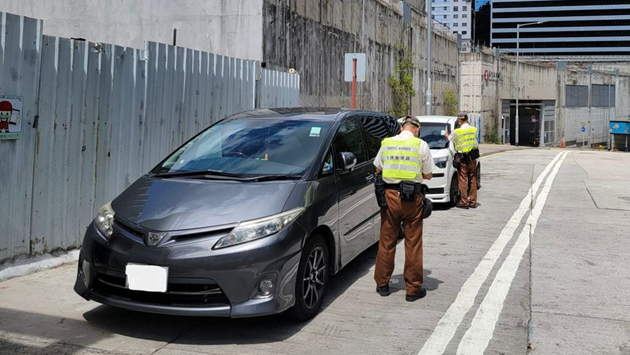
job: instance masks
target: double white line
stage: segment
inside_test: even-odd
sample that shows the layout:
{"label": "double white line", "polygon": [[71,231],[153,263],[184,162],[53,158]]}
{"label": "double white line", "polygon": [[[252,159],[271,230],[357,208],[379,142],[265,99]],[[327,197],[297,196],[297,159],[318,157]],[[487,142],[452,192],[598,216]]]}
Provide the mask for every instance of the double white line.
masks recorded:
{"label": "double white line", "polygon": [[530,235],[534,233],[537,223],[554,180],[568,152],[558,154],[547,166],[537,179],[522,202],[473,273],[462,287],[456,299],[438,323],[436,328],[419,353],[419,355],[430,355],[443,354],[465,316],[472,307],[481,287],[494,267],[506,246],[512,238],[522,219],[529,210],[531,203],[548,175],[542,191],[538,197],[526,224],[513,248],[497,274],[472,323],[459,344],[457,354],[483,354],[492,336],[505,299],[525,251],[529,245]]}

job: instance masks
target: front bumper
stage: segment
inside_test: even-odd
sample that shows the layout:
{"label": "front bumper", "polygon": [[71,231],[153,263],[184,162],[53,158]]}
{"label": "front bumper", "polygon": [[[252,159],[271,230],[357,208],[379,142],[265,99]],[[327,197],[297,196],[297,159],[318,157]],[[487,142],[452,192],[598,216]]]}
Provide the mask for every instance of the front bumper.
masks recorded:
{"label": "front bumper", "polygon": [[[139,311],[175,315],[231,317],[247,317],[279,313],[291,307],[295,302],[294,292],[297,270],[301,253],[302,244],[307,232],[296,222],[278,234],[255,241],[222,249],[211,250],[220,237],[204,238],[175,242],[156,247],[146,246],[143,242],[127,236],[123,231],[117,230],[108,242],[92,223],[89,227],[84,238],[74,290],[85,299],[121,308]],[[168,289],[166,293],[139,292],[126,289],[125,267],[129,263],[168,266]],[[265,278],[273,280],[274,290],[270,296],[261,296],[258,292],[258,284]]]}
{"label": "front bumper", "polygon": [[442,169],[436,168],[433,174],[433,179],[422,182],[427,186],[429,190],[426,196],[429,199],[434,203],[446,203],[450,202],[449,179],[449,177],[447,173],[447,169]]}

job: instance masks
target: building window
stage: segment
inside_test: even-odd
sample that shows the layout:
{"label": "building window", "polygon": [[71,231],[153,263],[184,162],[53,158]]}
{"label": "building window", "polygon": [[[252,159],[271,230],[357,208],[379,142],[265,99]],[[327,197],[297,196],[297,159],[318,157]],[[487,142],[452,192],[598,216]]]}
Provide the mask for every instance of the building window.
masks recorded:
{"label": "building window", "polygon": [[443,7],[443,10],[446,11],[449,9],[447,7]]}
{"label": "building window", "polygon": [[458,11],[459,7],[458,6],[454,6],[453,9],[453,11]]}
{"label": "building window", "polygon": [[455,19],[459,18],[459,15],[458,14],[454,14],[453,17]]}
{"label": "building window", "polygon": [[435,11],[435,7],[432,7],[432,11]]}
{"label": "building window", "polygon": [[467,31],[462,31],[462,35],[467,35]]}
{"label": "building window", "polygon": [[460,25],[457,23],[453,23],[453,27],[457,27]]}
{"label": "building window", "polygon": [[467,23],[463,23],[462,26],[463,27],[467,27]]}
{"label": "building window", "polygon": [[467,18],[467,14],[462,14],[462,18]]}
{"label": "building window", "polygon": [[588,107],[588,86],[566,85],[566,107]]}
{"label": "building window", "polygon": [[[592,107],[608,107],[610,104],[610,107],[615,107],[615,86],[601,85],[592,85],[591,90],[592,99],[591,97]],[[610,102],[609,99],[609,92],[610,94]]]}
{"label": "building window", "polygon": [[463,6],[463,11],[467,11],[467,6]]}

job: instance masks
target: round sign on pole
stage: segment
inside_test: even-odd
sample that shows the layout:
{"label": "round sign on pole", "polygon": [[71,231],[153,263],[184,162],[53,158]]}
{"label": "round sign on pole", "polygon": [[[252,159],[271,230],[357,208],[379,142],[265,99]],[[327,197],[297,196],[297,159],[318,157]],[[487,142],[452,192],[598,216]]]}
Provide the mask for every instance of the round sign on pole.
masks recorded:
{"label": "round sign on pole", "polygon": [[484,78],[486,82],[489,81],[489,71],[487,70],[485,70],[484,74]]}
{"label": "round sign on pole", "polygon": [[581,132],[585,132],[586,130],[586,129],[583,125],[581,128]]}

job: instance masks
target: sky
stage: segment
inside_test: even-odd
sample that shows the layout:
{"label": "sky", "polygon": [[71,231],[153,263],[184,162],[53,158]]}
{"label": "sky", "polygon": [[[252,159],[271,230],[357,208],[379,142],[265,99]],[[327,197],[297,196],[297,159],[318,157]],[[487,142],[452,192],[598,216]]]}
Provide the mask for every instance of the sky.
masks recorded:
{"label": "sky", "polygon": [[488,2],[490,2],[490,0],[477,0],[475,6],[476,4],[476,10],[477,10],[483,5]]}

